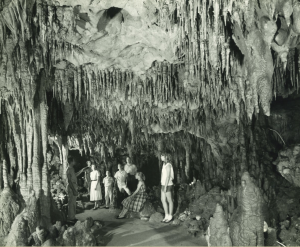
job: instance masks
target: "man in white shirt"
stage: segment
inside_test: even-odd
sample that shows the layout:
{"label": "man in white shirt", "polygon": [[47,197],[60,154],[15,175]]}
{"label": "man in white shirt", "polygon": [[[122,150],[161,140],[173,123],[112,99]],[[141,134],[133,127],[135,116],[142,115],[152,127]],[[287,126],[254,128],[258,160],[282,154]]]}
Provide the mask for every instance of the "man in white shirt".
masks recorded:
{"label": "man in white shirt", "polygon": [[118,164],[118,170],[120,171],[117,171],[114,177],[116,178],[117,184],[120,192],[124,191],[123,190],[129,195],[131,195],[131,193],[127,186],[127,179],[128,175],[126,171],[124,170],[124,166],[122,164]]}
{"label": "man in white shirt", "polygon": [[128,176],[127,179],[127,186],[130,191],[135,191],[137,187],[137,179],[136,181],[135,176],[137,172],[137,167],[133,164],[131,164],[131,161],[129,157],[127,157],[126,160],[127,163],[126,164],[124,168],[124,169]]}

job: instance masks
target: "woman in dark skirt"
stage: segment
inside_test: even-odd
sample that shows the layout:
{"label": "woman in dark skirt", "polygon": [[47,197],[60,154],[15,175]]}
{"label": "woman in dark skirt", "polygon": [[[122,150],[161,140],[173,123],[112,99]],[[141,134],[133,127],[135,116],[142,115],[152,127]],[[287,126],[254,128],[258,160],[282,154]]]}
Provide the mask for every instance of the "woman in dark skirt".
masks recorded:
{"label": "woman in dark skirt", "polygon": [[137,167],[133,164],[131,164],[131,161],[129,157],[127,157],[126,160],[127,163],[126,164],[124,167],[125,172],[128,174],[127,181],[127,186],[131,192],[135,191],[137,187],[137,182],[135,178],[135,176],[137,172]]}
{"label": "woman in dark skirt", "polygon": [[117,218],[118,219],[124,219],[127,212],[129,211],[138,212],[142,209],[147,198],[146,190],[144,181],[145,179],[145,177],[143,173],[139,172],[135,176],[138,181],[138,185],[136,191],[130,196],[123,200],[122,205],[123,203],[123,209]]}

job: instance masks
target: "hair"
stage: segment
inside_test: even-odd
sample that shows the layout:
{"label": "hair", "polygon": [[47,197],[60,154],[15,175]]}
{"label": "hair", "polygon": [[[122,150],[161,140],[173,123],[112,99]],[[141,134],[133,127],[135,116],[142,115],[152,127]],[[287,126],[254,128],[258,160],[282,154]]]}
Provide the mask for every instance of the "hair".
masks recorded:
{"label": "hair", "polygon": [[69,156],[68,158],[68,162],[69,164],[73,161],[75,160],[73,156]]}
{"label": "hair", "polygon": [[137,174],[144,182],[145,180],[145,175],[141,172],[137,172]]}
{"label": "hair", "polygon": [[108,169],[106,172],[108,172],[109,175],[111,175],[111,173]]}
{"label": "hair", "polygon": [[170,162],[171,160],[171,154],[167,153],[163,153],[160,155],[165,157],[165,162]]}

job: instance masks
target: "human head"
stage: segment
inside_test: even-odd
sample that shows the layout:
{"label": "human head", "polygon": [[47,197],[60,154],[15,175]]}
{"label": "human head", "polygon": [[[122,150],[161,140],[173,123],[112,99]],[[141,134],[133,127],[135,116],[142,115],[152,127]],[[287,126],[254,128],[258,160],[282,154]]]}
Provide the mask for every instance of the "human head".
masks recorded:
{"label": "human head", "polygon": [[141,179],[139,180],[145,181],[145,175],[141,172],[137,172],[135,176],[136,178],[137,179]]}
{"label": "human head", "polygon": [[95,164],[91,164],[91,168],[93,171],[96,170],[96,165]]}
{"label": "human head", "polygon": [[123,170],[124,169],[124,165],[122,164],[118,164],[118,168],[119,170]]}
{"label": "human head", "polygon": [[75,162],[75,161],[74,157],[70,156],[68,158],[68,162],[69,166],[74,166]]}
{"label": "human head", "polygon": [[110,171],[106,171],[106,176],[110,176],[111,175]]}
{"label": "human head", "polygon": [[170,162],[171,160],[171,155],[167,153],[162,153],[161,156],[161,160],[165,162]]}
{"label": "human head", "polygon": [[128,163],[132,162],[131,161],[130,157],[126,157],[126,162]]}
{"label": "human head", "polygon": [[86,162],[88,167],[92,166],[91,165],[91,161],[87,160],[89,161]]}
{"label": "human head", "polygon": [[165,161],[165,154],[163,152],[161,155],[161,160],[164,161]]}

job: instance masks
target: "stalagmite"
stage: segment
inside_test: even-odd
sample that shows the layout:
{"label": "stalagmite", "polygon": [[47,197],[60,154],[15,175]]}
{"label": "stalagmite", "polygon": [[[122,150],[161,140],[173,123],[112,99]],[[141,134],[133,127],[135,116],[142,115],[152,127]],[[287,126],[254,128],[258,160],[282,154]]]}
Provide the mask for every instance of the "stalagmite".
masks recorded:
{"label": "stalagmite", "polygon": [[33,142],[33,127],[31,111],[30,110],[27,114],[26,119],[26,133],[27,159],[28,162],[27,167],[27,186],[30,191],[33,187],[32,172],[32,160]]}
{"label": "stalagmite", "polygon": [[66,172],[68,164],[68,149],[69,151],[68,143],[64,144],[63,143],[61,147],[62,153],[61,162],[63,166],[63,175],[62,175],[64,180],[66,180],[67,179],[66,174]]}
{"label": "stalagmite", "polygon": [[40,140],[41,142],[40,135],[40,126],[38,122],[40,115],[38,111],[34,111],[33,118],[33,150],[32,167],[32,171],[33,189],[38,199],[40,196],[41,189],[42,183],[41,171],[40,162],[41,162],[40,157]]}

